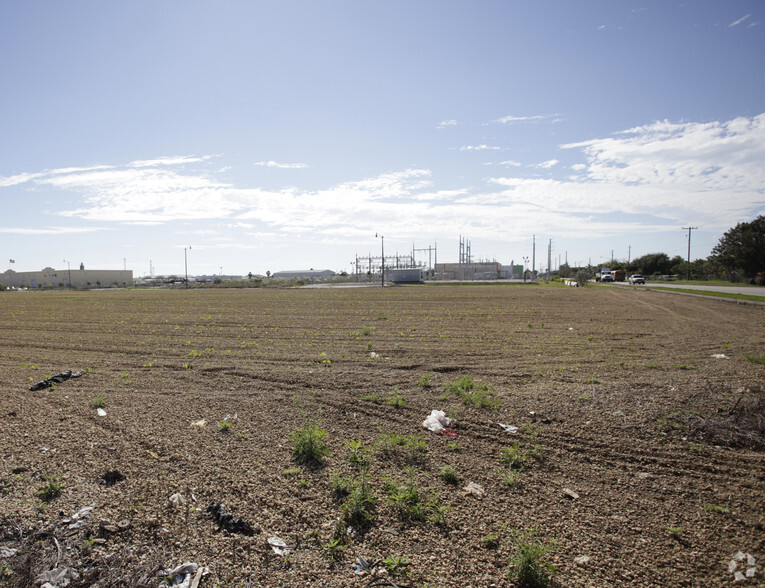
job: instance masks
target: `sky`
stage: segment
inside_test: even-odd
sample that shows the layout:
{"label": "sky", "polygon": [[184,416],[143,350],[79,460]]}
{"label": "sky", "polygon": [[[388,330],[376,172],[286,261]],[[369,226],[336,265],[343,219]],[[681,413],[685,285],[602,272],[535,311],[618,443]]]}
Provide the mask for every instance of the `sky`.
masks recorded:
{"label": "sky", "polygon": [[415,253],[418,262],[458,262],[460,238],[469,243],[473,260],[520,264],[525,256],[544,271],[550,249],[553,269],[560,263],[600,265],[658,252],[687,257],[705,258],[727,229],[765,213],[765,3],[760,0],[463,0],[132,0],[128,2],[36,0],[0,3],[0,253],[1,270],[36,271],[44,268],[131,269],[135,276],[181,274],[187,262],[189,275],[241,275],[311,268],[353,272],[357,257]]}

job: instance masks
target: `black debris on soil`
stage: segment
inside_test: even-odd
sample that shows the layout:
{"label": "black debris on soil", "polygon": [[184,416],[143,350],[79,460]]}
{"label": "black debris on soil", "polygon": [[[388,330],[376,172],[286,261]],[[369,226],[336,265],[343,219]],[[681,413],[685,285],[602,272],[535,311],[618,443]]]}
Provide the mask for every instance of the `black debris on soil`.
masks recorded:
{"label": "black debris on soil", "polygon": [[81,376],[82,372],[72,372],[72,370],[67,370],[47,378],[36,383],[29,388],[30,391],[36,391],[50,387],[54,384],[62,383],[71,378],[76,378]]}
{"label": "black debris on soil", "polygon": [[245,522],[241,518],[235,517],[226,513],[221,503],[217,503],[212,502],[208,507],[206,511],[208,515],[212,517],[217,522],[219,526],[216,533],[224,529],[231,533],[237,533],[249,536],[253,536],[253,531],[249,523]]}
{"label": "black debris on soil", "polygon": [[112,470],[114,471],[109,471],[102,475],[99,480],[99,484],[106,486],[111,486],[117,483],[126,479],[124,475],[118,470]]}

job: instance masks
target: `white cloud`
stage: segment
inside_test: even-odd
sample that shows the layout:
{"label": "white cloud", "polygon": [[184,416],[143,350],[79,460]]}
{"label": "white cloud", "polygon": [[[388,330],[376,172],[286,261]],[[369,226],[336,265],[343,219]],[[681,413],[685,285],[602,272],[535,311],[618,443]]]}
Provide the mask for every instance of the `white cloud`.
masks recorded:
{"label": "white cloud", "polygon": [[522,116],[508,115],[492,121],[492,122],[504,124],[523,122],[545,122],[556,123],[562,121],[561,115],[556,113],[557,114]]}
{"label": "white cloud", "polygon": [[493,150],[500,150],[501,148],[497,146],[492,146],[484,144],[479,145],[471,145],[463,146],[458,149],[461,151],[472,151]]}
{"label": "white cloud", "polygon": [[553,167],[559,163],[559,160],[555,159],[552,159],[547,161],[539,163],[535,167],[543,169],[549,169]]}
{"label": "white cloud", "polygon": [[307,164],[301,163],[279,163],[275,161],[261,161],[254,164],[258,166],[262,166],[274,168],[287,169],[293,169],[308,168]]}
{"label": "white cloud", "polygon": [[36,235],[53,235],[76,234],[90,233],[99,231],[108,230],[100,227],[56,227],[34,228],[12,227],[0,227],[0,234]]}
{"label": "white cloud", "polygon": [[734,27],[742,23],[751,17],[751,14],[748,14],[731,23],[727,26],[730,28]]}
{"label": "white cloud", "polygon": [[442,129],[447,127],[459,125],[457,120],[445,120],[441,122],[440,122],[436,128],[438,129]]}

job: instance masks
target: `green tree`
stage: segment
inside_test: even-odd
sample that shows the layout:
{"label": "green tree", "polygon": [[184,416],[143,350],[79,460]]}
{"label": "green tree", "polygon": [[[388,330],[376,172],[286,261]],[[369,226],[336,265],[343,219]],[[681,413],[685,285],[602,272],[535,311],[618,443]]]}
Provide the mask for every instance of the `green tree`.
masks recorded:
{"label": "green tree", "polygon": [[670,273],[673,263],[666,253],[651,253],[635,259],[631,261],[627,268],[630,273],[641,273],[645,275],[664,275]]}
{"label": "green tree", "polygon": [[710,260],[718,263],[729,274],[739,271],[749,278],[754,278],[759,273],[765,272],[765,216],[761,215],[752,221],[740,223],[726,232],[712,251]]}

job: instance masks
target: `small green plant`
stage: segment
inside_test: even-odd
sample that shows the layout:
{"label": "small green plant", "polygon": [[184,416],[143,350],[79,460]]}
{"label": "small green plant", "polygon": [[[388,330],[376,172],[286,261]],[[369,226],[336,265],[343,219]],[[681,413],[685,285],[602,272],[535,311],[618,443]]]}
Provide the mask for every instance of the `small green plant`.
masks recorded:
{"label": "small green plant", "polygon": [[378,404],[381,402],[382,398],[381,399],[381,394],[377,393],[371,393],[366,395],[362,396],[362,400],[368,401],[373,403]]}
{"label": "small green plant", "polygon": [[106,395],[100,395],[91,399],[90,404],[91,408],[95,408],[96,409],[100,408],[104,408],[106,401]]}
{"label": "small green plant", "polygon": [[328,433],[314,424],[309,424],[302,428],[293,432],[290,437],[292,448],[293,457],[299,462],[304,463],[312,463],[319,465],[323,463],[323,458],[330,454],[324,440]]}
{"label": "small green plant", "polygon": [[495,550],[499,548],[500,544],[499,535],[495,534],[489,534],[481,538],[480,543],[482,548]]}
{"label": "small green plant", "polygon": [[688,371],[686,370],[691,370],[694,368],[693,367],[687,364],[680,364],[673,367],[676,369]]}
{"label": "small green plant", "polygon": [[233,424],[231,421],[225,420],[224,421],[217,423],[217,425],[220,431],[224,433],[229,433],[233,426]]}
{"label": "small green plant", "polygon": [[500,456],[499,461],[504,464],[509,466],[512,469],[520,469],[527,458],[527,451],[521,448],[519,442],[514,442],[510,447],[502,448],[500,451]]}
{"label": "small green plant", "polygon": [[470,376],[466,375],[461,377],[456,381],[446,386],[447,398],[449,395],[458,397],[466,404],[472,404],[477,408],[489,408],[493,411],[496,411],[501,401],[494,398],[495,392],[485,383],[481,382],[477,382]]}
{"label": "small green plant", "polygon": [[734,511],[730,507],[721,506],[713,504],[709,504],[704,506],[704,511],[711,512],[719,514],[733,514]]}
{"label": "small green plant", "polygon": [[353,488],[353,479],[342,476],[339,472],[335,471],[330,474],[331,485],[333,497],[337,500],[343,499],[349,495]]}
{"label": "small green plant", "polygon": [[387,401],[386,399],[386,404],[394,406],[396,408],[402,408],[406,407],[406,401],[399,391],[398,386],[395,386],[389,395]]}
{"label": "small green plant", "polygon": [[372,332],[372,328],[370,327],[363,327],[362,330],[362,334],[367,337],[371,335]]}
{"label": "small green plant", "polygon": [[371,342],[367,342],[366,345],[367,350],[370,351],[372,350],[372,344]]}
{"label": "small green plant", "polygon": [[408,577],[410,573],[409,569],[411,562],[408,558],[391,555],[385,558],[382,563],[385,568],[391,576],[397,577],[401,576]]}
{"label": "small green plant", "polygon": [[763,365],[765,365],[765,354],[760,355],[754,354],[746,354],[745,356],[746,360],[752,363]]}
{"label": "small green plant", "polygon": [[674,538],[679,538],[682,536],[683,530],[681,527],[677,527],[669,526],[664,529],[667,533],[668,533]]}
{"label": "small green plant", "polygon": [[455,442],[451,442],[446,444],[445,448],[449,451],[454,452],[459,452],[461,449],[459,443]]}
{"label": "small green plant", "polygon": [[515,487],[518,484],[523,468],[517,469],[511,469],[506,472],[502,472],[501,476],[502,482],[505,486],[511,489]]}
{"label": "small green plant", "polygon": [[378,450],[383,457],[390,458],[402,451],[411,459],[416,460],[420,458],[424,453],[426,448],[426,443],[419,435],[411,435],[407,436],[392,433],[382,435],[376,443]]}
{"label": "small green plant", "polygon": [[515,550],[508,562],[511,577],[516,580],[519,587],[530,588],[539,588],[549,586],[551,577],[555,570],[552,565],[544,561],[546,555],[551,551],[552,547],[551,543],[544,543],[534,535],[532,530],[514,535]]}
{"label": "small green plant", "polygon": [[362,470],[366,469],[369,465],[368,449],[364,446],[360,440],[354,440],[346,442],[349,451],[348,458],[348,462],[355,467]]}
{"label": "small green plant", "polygon": [[188,370],[193,369],[193,364],[191,363],[185,363],[187,364],[183,364],[182,367],[183,369]]}
{"label": "small green plant", "polygon": [[344,552],[347,546],[343,541],[342,537],[330,539],[328,542],[321,545],[321,549],[329,560],[334,563],[341,560]]}
{"label": "small green plant", "polygon": [[86,552],[89,552],[93,547],[96,543],[96,537],[95,539],[92,535],[87,539],[83,539],[84,548]]}
{"label": "small green plant", "polygon": [[417,385],[421,388],[429,388],[430,386],[431,374],[426,374],[421,376]]}
{"label": "small green plant", "polygon": [[359,481],[353,482],[351,491],[343,505],[343,520],[345,524],[360,527],[367,527],[372,521],[376,513],[376,499],[368,483],[363,478]]}
{"label": "small green plant", "polygon": [[456,470],[453,466],[445,466],[439,471],[439,476],[443,482],[452,485],[458,485],[459,479]]}
{"label": "small green plant", "polygon": [[42,501],[47,503],[60,496],[64,488],[64,484],[59,482],[58,481],[59,475],[46,475],[45,478],[46,483],[37,493],[37,495]]}

